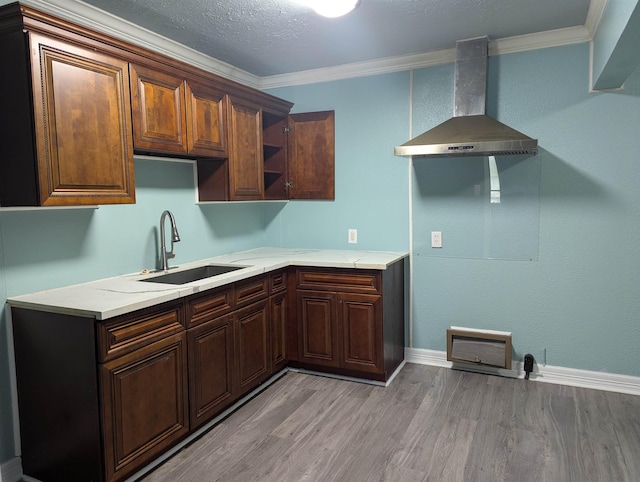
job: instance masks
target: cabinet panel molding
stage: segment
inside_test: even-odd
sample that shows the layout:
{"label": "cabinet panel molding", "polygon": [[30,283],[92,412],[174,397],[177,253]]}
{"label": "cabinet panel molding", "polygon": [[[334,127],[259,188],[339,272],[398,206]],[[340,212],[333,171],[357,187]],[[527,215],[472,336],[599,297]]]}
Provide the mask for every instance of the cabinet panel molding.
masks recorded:
{"label": "cabinet panel molding", "polygon": [[244,393],[266,379],[270,375],[269,370],[269,318],[268,301],[264,300],[239,310],[236,314],[237,318],[236,333],[238,350],[236,358],[238,366],[239,388],[241,393]]}
{"label": "cabinet panel molding", "polygon": [[234,307],[233,291],[232,287],[222,287],[222,288],[210,290],[200,294],[192,296],[188,299],[187,306],[187,312],[188,328],[203,322],[210,320],[230,312]]}
{"label": "cabinet panel molding", "polygon": [[381,372],[383,368],[382,338],[383,334],[381,303],[381,296],[354,294],[340,294],[340,299],[343,345],[343,367],[352,370],[369,372]]}
{"label": "cabinet panel molding", "polygon": [[287,293],[281,292],[271,298],[270,305],[271,312],[270,317],[271,360],[272,366],[271,371],[273,374],[286,366],[288,349],[287,344],[287,330],[288,302]]}
{"label": "cabinet panel molding", "polygon": [[232,402],[236,395],[234,388],[234,349],[233,316],[227,315],[202,324],[188,331],[190,415],[191,430],[203,424]]}
{"label": "cabinet panel molding", "polygon": [[182,78],[139,65],[132,64],[130,70],[132,93],[131,101],[132,105],[134,133],[134,148],[139,151],[162,152],[169,152],[187,155],[185,95],[185,84]]}
{"label": "cabinet panel molding", "polygon": [[229,172],[230,196],[231,200],[259,200],[264,198],[263,160],[261,126],[261,112],[259,106],[246,102],[231,96],[229,106],[230,140],[230,148],[229,159],[230,167]]}
{"label": "cabinet panel molding", "polygon": [[[3,95],[3,108],[0,114],[0,138],[6,151],[0,170],[0,177],[7,179],[0,183],[0,203],[4,206],[56,206],[131,203],[135,202],[132,135],[127,63],[117,58],[45,35],[30,32],[25,35],[21,31],[20,35],[5,34],[2,39],[12,51],[4,66],[11,75],[0,76],[0,91]],[[19,57],[24,56],[29,52],[29,63]],[[31,80],[23,77],[30,72]],[[26,89],[20,83],[31,87]]]}
{"label": "cabinet panel molding", "polygon": [[125,354],[150,343],[161,339],[167,336],[184,330],[184,320],[182,303],[173,302],[160,307],[156,306],[131,315],[123,315],[98,324],[98,340],[100,361],[104,362]]}
{"label": "cabinet panel molding", "polygon": [[293,114],[289,115],[288,151],[288,163],[289,199],[316,199],[335,200],[335,111],[324,111],[311,113]]}
{"label": "cabinet panel molding", "polygon": [[187,140],[187,149],[189,154],[213,157],[227,157],[227,129],[226,122],[228,98],[223,91],[192,81],[186,81],[186,98]]}
{"label": "cabinet panel molding", "polygon": [[103,422],[106,480],[115,480],[132,471],[146,461],[150,461],[188,433],[189,427],[188,414],[187,385],[186,335],[184,331],[104,364],[100,370],[102,393],[102,418]]}
{"label": "cabinet panel molding", "polygon": [[269,277],[261,275],[249,279],[238,282],[235,287],[235,306],[240,307],[268,297],[269,291]]}
{"label": "cabinet panel molding", "polygon": [[298,351],[291,356],[289,363],[293,366],[314,370],[322,370],[341,375],[387,381],[404,360],[404,259],[389,265],[385,270],[369,270],[304,267],[295,269],[295,284],[297,304],[297,323],[289,323],[289,331],[297,335]]}
{"label": "cabinet panel molding", "polygon": [[332,293],[307,291],[298,291],[297,295],[299,315],[300,331],[299,361],[328,366],[339,366],[339,361],[336,310],[336,295]]}
{"label": "cabinet panel molding", "polygon": [[298,289],[306,289],[335,291],[358,292],[376,294],[380,293],[380,273],[376,271],[349,269],[338,270],[334,269],[308,269],[299,269],[297,272],[297,285]]}

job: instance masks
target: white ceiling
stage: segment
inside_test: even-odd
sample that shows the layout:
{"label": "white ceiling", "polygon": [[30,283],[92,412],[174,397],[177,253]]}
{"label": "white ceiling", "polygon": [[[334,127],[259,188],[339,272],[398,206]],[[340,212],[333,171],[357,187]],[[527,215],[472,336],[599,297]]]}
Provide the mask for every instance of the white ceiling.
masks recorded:
{"label": "white ceiling", "polygon": [[291,0],[84,0],[84,2],[143,27],[153,32],[259,77],[265,77],[410,55],[441,51],[454,48],[457,40],[487,35],[491,41],[562,29],[585,26],[591,0],[360,0],[359,6],[345,17],[334,19],[325,18]]}

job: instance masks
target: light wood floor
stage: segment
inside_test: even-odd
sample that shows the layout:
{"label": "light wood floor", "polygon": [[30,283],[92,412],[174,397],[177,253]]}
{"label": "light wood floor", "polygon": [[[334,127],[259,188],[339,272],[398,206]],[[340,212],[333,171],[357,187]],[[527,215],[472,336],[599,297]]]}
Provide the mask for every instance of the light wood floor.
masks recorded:
{"label": "light wood floor", "polygon": [[391,385],[386,388],[290,372],[199,439],[142,479],[146,482],[169,481],[259,481],[263,482],[318,481],[386,481],[403,482],[426,481],[548,481],[552,482],[579,481],[640,481],[640,397],[600,391],[503,378],[408,363]]}

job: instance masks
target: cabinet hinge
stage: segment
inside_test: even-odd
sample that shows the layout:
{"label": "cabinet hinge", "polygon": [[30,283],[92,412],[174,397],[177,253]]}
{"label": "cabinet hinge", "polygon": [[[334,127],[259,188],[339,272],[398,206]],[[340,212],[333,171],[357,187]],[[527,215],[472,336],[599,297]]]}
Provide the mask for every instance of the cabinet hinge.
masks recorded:
{"label": "cabinet hinge", "polygon": [[286,126],[283,127],[283,132],[285,133],[289,133],[291,130],[291,128]]}

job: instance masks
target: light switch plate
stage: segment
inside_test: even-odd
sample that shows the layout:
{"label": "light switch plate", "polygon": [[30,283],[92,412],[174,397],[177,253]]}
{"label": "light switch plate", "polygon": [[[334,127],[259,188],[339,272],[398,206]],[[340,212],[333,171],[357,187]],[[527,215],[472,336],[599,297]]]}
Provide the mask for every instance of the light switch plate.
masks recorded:
{"label": "light switch plate", "polygon": [[348,232],[348,243],[353,244],[357,244],[357,229],[349,229]]}

